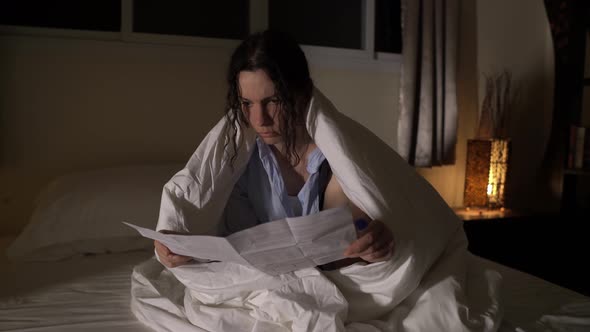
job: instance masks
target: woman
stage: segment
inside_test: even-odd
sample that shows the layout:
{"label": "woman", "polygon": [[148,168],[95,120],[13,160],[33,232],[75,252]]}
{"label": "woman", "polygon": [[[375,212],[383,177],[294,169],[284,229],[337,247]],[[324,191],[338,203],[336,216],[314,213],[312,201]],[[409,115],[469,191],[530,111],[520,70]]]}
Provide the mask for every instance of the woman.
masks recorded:
{"label": "woman", "polygon": [[[294,40],[284,33],[265,31],[251,36],[242,42],[232,55],[227,78],[229,87],[227,96],[226,117],[233,127],[251,127],[257,134],[256,149],[252,154],[246,169],[235,186],[225,209],[224,221],[220,226],[220,235],[226,235],[262,223],[284,218],[313,214],[322,210],[348,204],[355,220],[369,220],[368,216],[347,198],[335,176],[331,175],[328,162],[311,138],[305,126],[306,111],[312,95],[313,85],[304,53]],[[381,222],[373,219],[359,234],[359,238],[349,246],[344,254],[350,259],[323,266],[327,269],[337,268],[361,260],[371,263],[387,260],[392,256],[393,238],[391,231]],[[155,240],[155,248],[161,262],[168,267],[176,267],[191,262],[191,258],[175,254],[159,242]],[[230,148],[230,164],[234,161],[239,145],[234,133],[226,132]]]}
{"label": "woman", "polygon": [[[220,233],[224,235],[261,223],[290,216],[313,214],[320,210],[348,204],[355,219],[373,216],[385,222],[373,221],[345,251],[347,259],[319,267],[325,271],[307,268],[276,276],[230,262],[188,265],[190,258],[176,255],[159,243],[155,243],[158,259],[169,269],[152,259],[135,268],[132,277],[132,310],[140,320],[156,330],[255,331],[483,331],[495,331],[500,324],[502,309],[498,301],[499,275],[468,264],[467,241],[460,220],[432,186],[386,144],[361,125],[339,112],[321,92],[313,88],[304,55],[296,43],[280,33],[266,32],[249,37],[237,48],[231,59],[228,78],[227,118],[220,121],[203,140],[185,167],[164,185],[157,229],[203,234],[220,219]],[[392,258],[393,238],[389,229],[395,230],[395,254]],[[360,260],[368,262],[329,271]]]}

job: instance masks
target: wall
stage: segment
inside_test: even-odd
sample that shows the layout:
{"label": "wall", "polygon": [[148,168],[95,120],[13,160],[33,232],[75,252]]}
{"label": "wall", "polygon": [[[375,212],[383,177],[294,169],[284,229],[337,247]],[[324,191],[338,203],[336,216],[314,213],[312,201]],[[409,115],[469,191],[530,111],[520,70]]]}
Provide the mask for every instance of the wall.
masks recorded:
{"label": "wall", "polygon": [[[0,205],[0,234],[15,233],[26,223],[39,190],[55,177],[72,171],[120,165],[186,161],[207,132],[222,115],[226,90],[224,79],[231,48],[208,48],[57,38],[22,36],[0,36]],[[316,65],[311,68],[315,84],[347,115],[369,128],[390,145],[394,146],[396,134],[397,97],[399,74],[390,72]]]}
{"label": "wall", "polygon": [[313,67],[310,68],[315,85],[329,97],[337,108],[373,132],[392,147],[396,147],[397,137],[397,124],[399,113],[399,72],[367,71],[352,69],[332,69]]}
{"label": "wall", "polygon": [[223,95],[223,67],[227,52],[212,51],[202,52],[190,48],[132,44],[104,41],[33,37],[15,37],[8,36],[0,38],[0,70],[3,74],[0,78],[2,124],[2,166],[0,170],[0,211],[2,232],[15,232],[31,211],[33,200],[40,188],[55,176],[77,170],[119,165],[179,160],[188,158],[198,141],[221,114]]}
{"label": "wall", "polygon": [[[540,181],[542,161],[550,131],[553,107],[554,71],[553,45],[543,0],[524,0],[520,1],[497,0],[493,1],[478,1],[477,15],[478,43],[478,71],[482,74],[505,69],[512,73],[514,85],[518,93],[515,107],[510,111],[508,132],[512,142],[511,167],[507,187],[509,204],[517,209],[542,211],[543,210],[556,211],[559,207],[557,188],[551,189],[547,181]],[[480,75],[479,88],[479,105],[484,97],[484,80]]]}
{"label": "wall", "polygon": [[524,0],[520,1],[500,0],[481,0],[477,1],[463,1],[461,10],[458,85],[459,122],[456,165],[419,170],[436,188],[451,206],[462,206],[465,170],[466,139],[475,138],[479,113],[484,96],[485,80],[483,75],[506,69],[513,74],[513,83],[518,91],[516,106],[510,111],[508,129],[512,143],[511,166],[507,188],[507,205],[517,210],[554,211],[558,209],[557,193],[552,191],[548,184],[537,182],[549,134],[552,117],[554,70],[552,41],[544,7],[543,0]]}

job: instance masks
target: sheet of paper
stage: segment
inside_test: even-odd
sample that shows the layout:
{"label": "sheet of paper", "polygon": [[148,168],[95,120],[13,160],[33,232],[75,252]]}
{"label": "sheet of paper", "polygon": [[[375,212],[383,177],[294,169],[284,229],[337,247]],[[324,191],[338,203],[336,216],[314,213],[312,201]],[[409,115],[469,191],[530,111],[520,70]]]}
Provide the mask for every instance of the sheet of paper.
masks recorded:
{"label": "sheet of paper", "polygon": [[170,250],[176,254],[195,258],[199,261],[229,261],[249,265],[236,251],[226,238],[213,236],[189,235],[165,234],[125,222],[123,223],[137,230],[143,236],[160,242],[167,246]]}
{"label": "sheet of paper", "polygon": [[228,236],[228,240],[242,257],[257,268],[271,274],[283,273],[303,268],[316,266],[344,258],[343,253],[350,243],[356,239],[356,232],[353,225],[352,216],[348,208],[342,207],[322,211],[316,214],[300,217],[284,219],[267,223],[238,232]]}
{"label": "sheet of paper", "polygon": [[345,258],[342,253],[356,238],[356,233],[349,208],[342,207],[319,212],[315,214],[301,217],[284,219],[261,224],[233,234],[225,238],[210,236],[164,234],[151,230],[127,223],[145,237],[157,240],[168,246],[170,250],[178,254],[203,259],[233,262],[254,267],[269,274],[275,275],[315,266]]}
{"label": "sheet of paper", "polygon": [[339,208],[322,211],[321,213],[308,216],[304,221],[297,218],[288,219],[287,221],[297,243],[303,254],[312,260],[316,265],[320,265],[337,260],[345,258],[342,254],[345,250],[356,238],[356,231],[353,224],[352,217],[348,209],[344,208]]}

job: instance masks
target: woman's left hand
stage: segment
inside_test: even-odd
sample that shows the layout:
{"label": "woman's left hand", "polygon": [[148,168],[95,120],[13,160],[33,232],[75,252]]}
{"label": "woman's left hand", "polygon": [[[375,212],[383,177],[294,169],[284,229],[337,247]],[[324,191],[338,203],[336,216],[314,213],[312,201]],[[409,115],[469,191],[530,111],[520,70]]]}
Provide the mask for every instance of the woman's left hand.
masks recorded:
{"label": "woman's left hand", "polygon": [[355,241],[345,250],[344,255],[350,258],[360,257],[362,259],[370,263],[388,260],[393,255],[394,243],[393,234],[385,224],[377,220],[373,220],[369,224],[367,228],[359,233],[359,238]]}

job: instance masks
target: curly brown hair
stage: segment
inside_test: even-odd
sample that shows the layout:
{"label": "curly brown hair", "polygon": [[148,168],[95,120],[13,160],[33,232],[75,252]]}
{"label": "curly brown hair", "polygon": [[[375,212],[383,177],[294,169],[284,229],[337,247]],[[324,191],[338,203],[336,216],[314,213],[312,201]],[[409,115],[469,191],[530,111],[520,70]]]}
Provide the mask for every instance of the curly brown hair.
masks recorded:
{"label": "curly brown hair", "polygon": [[250,35],[238,46],[232,54],[227,75],[228,89],[226,100],[225,114],[228,121],[231,125],[226,132],[226,150],[230,144],[232,149],[230,160],[232,166],[237,155],[237,151],[241,143],[237,136],[238,128],[249,127],[248,121],[241,110],[240,89],[238,81],[239,72],[246,71],[264,70],[274,84],[279,105],[279,125],[287,156],[296,164],[300,162],[300,157],[295,149],[297,126],[305,123],[305,113],[313,91],[313,84],[310,74],[306,57],[296,41],[288,34],[280,31],[266,30],[266,31]]}

